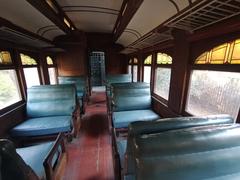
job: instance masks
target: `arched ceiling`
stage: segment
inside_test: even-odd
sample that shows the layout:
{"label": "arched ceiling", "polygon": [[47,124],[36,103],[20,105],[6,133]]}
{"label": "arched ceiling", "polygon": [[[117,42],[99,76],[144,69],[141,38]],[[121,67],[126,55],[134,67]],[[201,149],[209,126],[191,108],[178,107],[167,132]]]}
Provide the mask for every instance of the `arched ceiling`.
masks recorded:
{"label": "arched ceiling", "polygon": [[1,17],[20,27],[21,27],[29,31],[45,38],[49,40],[53,40],[57,36],[65,34],[62,30],[57,27],[56,25],[40,12],[25,0],[1,0],[0,13],[0,17]]}
{"label": "arched ceiling", "polygon": [[112,31],[118,16],[122,4],[122,0],[80,0],[82,1],[76,0],[57,0],[57,1],[63,10],[75,25],[78,29],[87,32],[96,32],[111,33]]}
{"label": "arched ceiling", "polygon": [[189,5],[189,0],[144,0],[140,7],[131,20],[122,34],[117,41],[119,43],[125,46],[127,46],[135,41],[144,35],[149,32],[162,23]]}

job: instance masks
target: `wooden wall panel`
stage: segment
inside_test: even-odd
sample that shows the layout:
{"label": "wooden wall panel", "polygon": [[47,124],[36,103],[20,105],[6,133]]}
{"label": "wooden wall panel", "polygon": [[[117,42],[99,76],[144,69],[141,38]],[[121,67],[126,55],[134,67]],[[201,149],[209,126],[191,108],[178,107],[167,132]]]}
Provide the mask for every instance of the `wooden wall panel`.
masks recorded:
{"label": "wooden wall panel", "polygon": [[24,104],[0,116],[0,120],[1,124],[0,129],[0,137],[2,138],[8,133],[9,129],[10,129],[16,125],[24,120],[25,116],[25,106]]}
{"label": "wooden wall panel", "polygon": [[60,76],[72,76],[83,75],[87,75],[87,64],[86,49],[82,47],[75,47],[70,49],[68,49],[65,53],[61,53],[57,58],[58,72]]}
{"label": "wooden wall panel", "polygon": [[106,74],[122,74],[127,73],[127,66],[128,64],[126,56],[118,53],[115,49],[114,49],[111,48],[106,51],[106,59],[105,63],[106,67]]}
{"label": "wooden wall panel", "polygon": [[[80,41],[84,41],[84,34],[80,33],[78,38],[77,36],[74,40],[71,36],[66,40],[69,42],[64,44],[66,52],[59,54],[57,57],[58,73],[62,76],[67,76],[88,75],[89,69],[89,64],[88,53],[92,51],[101,51],[105,52],[106,59],[105,62],[106,70],[106,74],[116,74],[127,73],[127,62],[126,55],[119,54],[119,52],[122,48],[122,47],[113,43],[111,34],[90,33],[86,35],[86,44],[80,42]],[[57,43],[61,44],[64,39],[59,38]],[[79,38],[79,42],[76,42]],[[76,44],[81,44],[79,46]]]}

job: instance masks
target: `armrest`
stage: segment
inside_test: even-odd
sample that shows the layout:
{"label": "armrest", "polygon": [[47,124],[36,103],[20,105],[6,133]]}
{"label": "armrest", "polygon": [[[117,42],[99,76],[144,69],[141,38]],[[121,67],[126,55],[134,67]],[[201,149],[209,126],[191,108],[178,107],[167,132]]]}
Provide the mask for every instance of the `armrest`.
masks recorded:
{"label": "armrest", "polygon": [[58,135],[57,139],[54,144],[43,163],[44,166],[47,179],[48,180],[52,180],[57,179],[56,176],[57,178],[60,172],[63,171],[63,164],[66,163],[66,158],[67,158],[66,154],[66,150],[64,140],[64,134],[62,133]]}

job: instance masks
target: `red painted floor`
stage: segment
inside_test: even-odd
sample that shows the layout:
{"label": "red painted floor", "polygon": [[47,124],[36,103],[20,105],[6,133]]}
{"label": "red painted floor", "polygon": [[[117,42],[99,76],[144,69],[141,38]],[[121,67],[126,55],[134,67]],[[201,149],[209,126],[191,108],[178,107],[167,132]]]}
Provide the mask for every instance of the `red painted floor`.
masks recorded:
{"label": "red painted floor", "polygon": [[93,92],[88,105],[87,105],[85,114],[83,117],[79,137],[75,139],[69,144],[67,145],[68,153],[68,162],[66,171],[63,179],[66,180],[113,180],[114,178],[113,162],[112,155],[111,134],[109,128],[109,123],[107,119],[105,93],[101,92],[95,93]]}

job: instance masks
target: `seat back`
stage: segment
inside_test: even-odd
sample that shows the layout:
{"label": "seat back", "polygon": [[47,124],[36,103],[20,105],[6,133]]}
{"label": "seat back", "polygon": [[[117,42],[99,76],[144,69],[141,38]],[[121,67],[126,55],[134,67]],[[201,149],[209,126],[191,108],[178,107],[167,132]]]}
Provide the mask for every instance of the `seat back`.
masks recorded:
{"label": "seat back", "polygon": [[134,136],[140,134],[148,134],[157,133],[170,130],[187,128],[192,127],[205,125],[218,124],[225,124],[234,123],[234,119],[229,115],[225,114],[221,114],[217,115],[201,116],[181,117],[167,118],[161,119],[154,121],[148,121],[134,122],[129,125],[129,129],[128,132],[129,136]]}
{"label": "seat back", "polygon": [[86,77],[84,76],[58,76],[59,85],[60,84],[75,84],[76,86],[77,92],[79,97],[80,94],[84,94],[86,91]]}
{"label": "seat back", "polygon": [[[236,180],[240,178],[239,168],[240,152],[240,144],[238,140],[240,137],[240,129],[239,125],[219,125],[214,127],[200,128],[193,128],[166,133],[162,133],[161,141],[154,141],[155,143],[162,144],[162,149],[156,150],[157,154],[152,155],[140,156],[137,159],[136,169],[137,179],[177,179],[181,180],[200,179],[232,179],[233,176]],[[142,146],[139,144],[139,150]],[[153,151],[154,147],[152,147]]]}
{"label": "seat back", "polygon": [[121,85],[113,85],[112,88],[112,99],[114,104],[113,109],[113,111],[117,112],[118,111],[123,111],[138,110],[151,109],[151,101],[150,86],[145,83],[127,83],[129,84]]}
{"label": "seat back", "polygon": [[27,116],[30,118],[34,118],[48,116],[57,116],[68,115],[72,115],[72,113],[76,107],[76,89],[74,85],[73,84],[69,84],[67,85],[48,85],[34,86],[28,89],[27,92]]}
{"label": "seat back", "polygon": [[117,74],[115,75],[107,75],[106,78],[106,84],[109,85],[113,83],[121,83],[130,82],[132,81],[132,77],[131,74]]}
{"label": "seat back", "polygon": [[15,148],[12,142],[8,140],[4,139],[1,139],[0,142],[0,147],[1,167],[1,178],[4,180],[16,179],[21,180],[37,180],[38,178],[36,174],[34,172],[23,160],[17,153]]}
{"label": "seat back", "polygon": [[[134,168],[132,164],[134,163],[132,157],[133,159],[134,150],[136,146],[136,141],[140,139],[137,139],[143,135],[144,135],[145,138],[147,134],[150,137],[154,136],[154,134],[163,134],[167,133],[167,131],[171,132],[173,130],[179,130],[188,128],[199,127],[203,126],[205,128],[206,126],[213,125],[229,124],[233,124],[234,122],[233,118],[231,116],[222,114],[223,115],[216,115],[197,117],[182,117],[172,118],[160,119],[155,121],[139,122],[134,122],[129,125],[128,132],[127,144],[126,153],[128,155],[129,159],[127,168],[127,172],[129,173],[133,172]],[[155,143],[156,146],[158,146],[158,142],[157,144]],[[166,140],[168,140],[167,137]]]}

